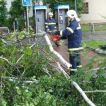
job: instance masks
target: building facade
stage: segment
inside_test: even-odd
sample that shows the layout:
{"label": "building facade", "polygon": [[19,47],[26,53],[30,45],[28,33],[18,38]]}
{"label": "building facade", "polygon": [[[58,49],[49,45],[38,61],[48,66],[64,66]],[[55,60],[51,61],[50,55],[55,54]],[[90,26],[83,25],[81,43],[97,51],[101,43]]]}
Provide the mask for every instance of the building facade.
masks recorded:
{"label": "building facade", "polygon": [[83,23],[87,23],[92,22],[96,23],[96,22],[100,23],[98,22],[106,22],[106,0],[84,0],[84,11],[82,15],[81,14],[81,19]]}

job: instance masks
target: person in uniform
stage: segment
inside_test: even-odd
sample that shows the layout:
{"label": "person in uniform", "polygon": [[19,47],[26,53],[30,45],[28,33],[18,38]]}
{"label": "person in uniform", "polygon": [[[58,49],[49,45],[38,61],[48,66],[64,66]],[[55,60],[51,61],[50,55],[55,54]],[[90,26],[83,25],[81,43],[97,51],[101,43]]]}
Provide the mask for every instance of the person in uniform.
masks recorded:
{"label": "person in uniform", "polygon": [[67,16],[69,21],[69,25],[66,27],[67,28],[56,33],[59,34],[60,34],[61,38],[62,39],[66,39],[68,40],[68,44],[69,58],[70,64],[72,65],[71,70],[71,71],[75,71],[73,72],[77,71],[77,68],[82,67],[80,57],[80,51],[84,48],[81,46],[82,42],[82,32],[80,24],[80,19],[79,19],[77,14],[76,11],[72,10],[68,10],[67,12]]}
{"label": "person in uniform", "polygon": [[47,32],[52,32],[50,33],[57,31],[56,22],[54,18],[53,19],[53,14],[54,13],[50,12],[48,13],[48,17],[45,23],[46,31]]}

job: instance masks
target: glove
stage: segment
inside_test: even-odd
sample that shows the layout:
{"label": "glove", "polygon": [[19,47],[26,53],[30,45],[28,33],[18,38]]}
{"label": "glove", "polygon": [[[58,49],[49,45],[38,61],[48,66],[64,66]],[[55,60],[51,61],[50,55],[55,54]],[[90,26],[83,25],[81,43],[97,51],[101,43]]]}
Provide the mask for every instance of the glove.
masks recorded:
{"label": "glove", "polygon": [[60,35],[60,31],[56,31],[55,34],[56,35]]}
{"label": "glove", "polygon": [[66,36],[62,36],[61,39],[63,40],[68,38]]}

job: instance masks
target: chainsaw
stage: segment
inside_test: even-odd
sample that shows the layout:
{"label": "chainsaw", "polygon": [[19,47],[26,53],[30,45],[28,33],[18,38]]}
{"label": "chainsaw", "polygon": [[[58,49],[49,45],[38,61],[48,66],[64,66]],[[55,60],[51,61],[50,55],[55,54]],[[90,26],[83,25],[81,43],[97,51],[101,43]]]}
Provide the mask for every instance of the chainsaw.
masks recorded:
{"label": "chainsaw", "polygon": [[57,45],[55,46],[60,46],[59,41],[61,40],[61,36],[55,32],[53,31],[48,33],[50,34],[49,35],[51,36],[49,36],[51,40],[52,41]]}

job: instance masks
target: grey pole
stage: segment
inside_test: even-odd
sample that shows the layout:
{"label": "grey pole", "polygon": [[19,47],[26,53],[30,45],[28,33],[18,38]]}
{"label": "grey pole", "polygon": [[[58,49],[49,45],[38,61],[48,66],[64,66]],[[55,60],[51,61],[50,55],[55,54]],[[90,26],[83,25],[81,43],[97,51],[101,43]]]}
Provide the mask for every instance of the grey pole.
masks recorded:
{"label": "grey pole", "polygon": [[77,0],[74,0],[75,10],[77,13]]}
{"label": "grey pole", "polygon": [[28,10],[28,6],[26,6],[26,26],[27,32],[29,35],[29,15]]}

